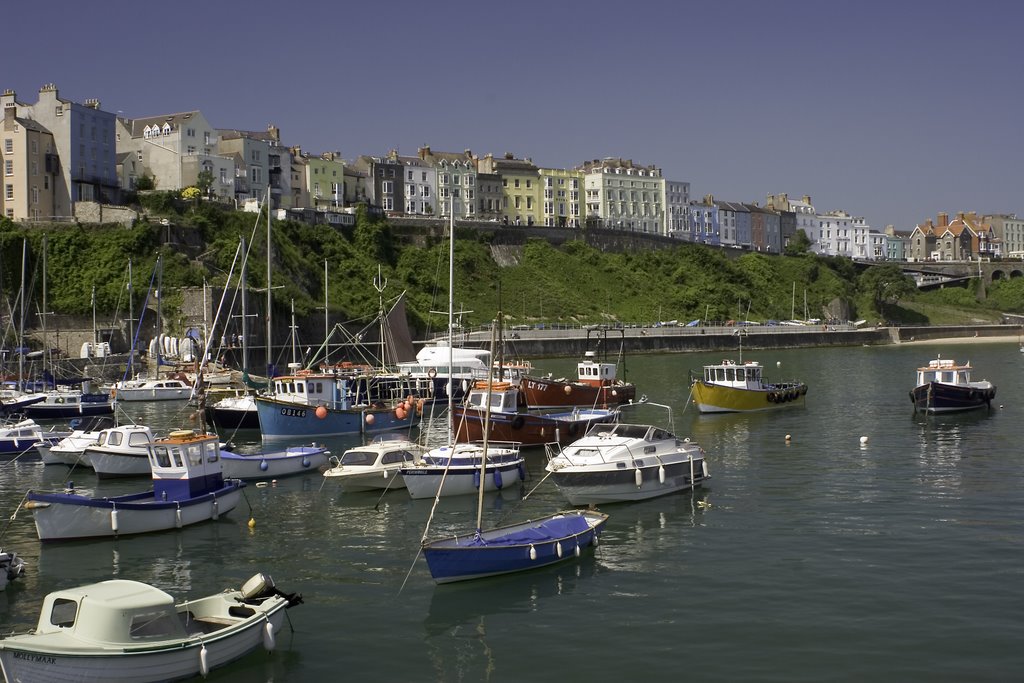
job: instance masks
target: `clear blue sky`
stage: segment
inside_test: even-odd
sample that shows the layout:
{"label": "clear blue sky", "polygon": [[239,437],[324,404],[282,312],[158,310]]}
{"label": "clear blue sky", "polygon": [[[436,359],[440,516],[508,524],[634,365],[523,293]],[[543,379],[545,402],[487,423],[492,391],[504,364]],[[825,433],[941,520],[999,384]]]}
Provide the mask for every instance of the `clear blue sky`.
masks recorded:
{"label": "clear blue sky", "polygon": [[693,195],[763,203],[767,193],[809,194],[818,210],[845,209],[880,230],[889,222],[905,230],[940,211],[1024,212],[1021,202],[1022,88],[1022,3],[876,0],[801,2],[705,0],[446,2],[312,0],[287,2],[217,0],[144,3],[110,0],[91,6],[59,0],[46,5],[15,3],[5,9],[4,59],[0,88],[14,88],[22,101],[35,102],[39,87],[52,81],[72,101],[99,98],[103,109],[137,117],[200,109],[215,127],[262,130],[269,122],[281,127],[285,143],[315,153],[337,150],[349,159],[394,148],[407,155],[426,143],[436,150],[525,155],[541,166],[568,168],[588,159],[613,156],[661,166],[667,179],[690,181]]}

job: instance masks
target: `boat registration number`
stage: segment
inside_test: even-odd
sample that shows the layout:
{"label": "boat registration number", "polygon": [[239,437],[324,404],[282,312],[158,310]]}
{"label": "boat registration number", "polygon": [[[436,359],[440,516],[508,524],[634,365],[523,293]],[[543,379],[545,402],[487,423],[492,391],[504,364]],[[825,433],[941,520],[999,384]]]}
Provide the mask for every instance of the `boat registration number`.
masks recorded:
{"label": "boat registration number", "polygon": [[293,408],[281,408],[279,413],[283,416],[288,417],[305,418],[307,412],[305,409]]}

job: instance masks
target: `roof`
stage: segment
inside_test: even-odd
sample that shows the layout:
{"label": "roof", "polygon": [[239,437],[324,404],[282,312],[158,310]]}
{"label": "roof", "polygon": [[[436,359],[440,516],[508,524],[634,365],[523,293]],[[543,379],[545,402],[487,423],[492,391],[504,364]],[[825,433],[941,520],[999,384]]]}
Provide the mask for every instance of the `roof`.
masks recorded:
{"label": "roof", "polygon": [[146,126],[158,125],[162,128],[164,123],[170,123],[172,127],[176,129],[201,114],[197,109],[192,111],[137,119],[125,119],[124,122],[133,137],[141,137]]}

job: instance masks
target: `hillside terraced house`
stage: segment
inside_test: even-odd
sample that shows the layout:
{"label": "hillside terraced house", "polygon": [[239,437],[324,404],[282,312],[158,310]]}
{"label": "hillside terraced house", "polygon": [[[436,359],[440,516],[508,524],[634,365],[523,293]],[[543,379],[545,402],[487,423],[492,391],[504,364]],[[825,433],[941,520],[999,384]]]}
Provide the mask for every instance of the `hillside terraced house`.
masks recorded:
{"label": "hillside terraced house", "polygon": [[22,221],[47,220],[56,215],[55,198],[55,187],[60,168],[52,134],[37,122],[16,117],[16,108],[13,104],[4,108],[2,126],[0,130],[0,159],[2,163],[2,191],[0,195],[0,215],[12,220]]}
{"label": "hillside terraced house", "polygon": [[549,227],[581,227],[581,202],[584,174],[580,171],[573,170],[538,168],[538,172],[541,191],[541,212],[543,225]]}
{"label": "hillside terraced house", "polygon": [[38,205],[40,216],[64,218],[73,216],[75,201],[90,201],[115,204],[121,198],[116,167],[115,114],[103,111],[98,100],[92,98],[80,104],[60,97],[56,85],[48,84],[39,89],[38,101],[34,104],[19,102],[14,90],[6,90],[0,97],[0,105],[5,110],[12,107],[15,118],[33,122],[52,137],[53,149],[50,164],[53,197],[48,206]]}
{"label": "hillside terraced house", "polygon": [[[702,201],[693,200],[686,206],[686,221],[681,238],[686,241],[705,244],[720,244],[720,223],[719,208],[716,204],[712,195],[706,195]],[[750,245],[749,239],[744,243]]]}
{"label": "hillside terraced house", "polygon": [[529,158],[519,159],[509,152],[502,157],[497,158],[490,154],[478,160],[478,169],[483,173],[500,175],[502,182],[502,196],[501,219],[505,224],[519,226],[530,226],[538,224],[541,220],[541,187],[538,168]]}
{"label": "hillside terraced house", "polygon": [[929,218],[924,224],[920,224],[911,232],[908,261],[960,261],[1001,256],[1000,245],[994,238],[990,225],[982,221],[974,212],[966,213],[958,213],[956,219],[950,222],[948,212],[939,212],[934,223]]}
{"label": "hillside terraced house", "polygon": [[[429,216],[437,214],[437,169],[430,163],[418,156],[412,157],[400,156],[399,160],[404,164],[405,202],[404,214],[409,215],[424,215]],[[469,178],[473,181],[474,172]],[[459,180],[465,182],[465,176]],[[470,196],[468,201],[474,201]],[[467,196],[459,198],[465,200]],[[462,189],[473,189],[470,187]]]}
{"label": "hillside terraced house", "polygon": [[992,214],[983,216],[981,220],[991,226],[993,233],[993,239],[1001,245],[1001,255],[1006,258],[1024,258],[1024,218],[1019,218],[1014,214]]}
{"label": "hillside terraced house", "polygon": [[426,185],[431,187],[432,197],[430,202],[434,215],[449,216],[454,208],[455,217],[465,219],[475,217],[477,210],[476,191],[477,185],[478,165],[470,150],[459,153],[433,151],[428,145],[418,149],[417,157],[428,166],[434,169],[433,186],[429,175],[427,181],[421,181],[417,186],[421,193]]}
{"label": "hillside terraced house", "polygon": [[620,158],[606,158],[601,160],[588,161],[576,167],[585,173],[585,189],[587,221],[596,221],[609,228],[667,235],[667,228],[665,209],[666,188],[660,167],[635,164],[632,160],[624,160]]}
{"label": "hillside terraced house", "polygon": [[[134,155],[142,170],[142,174],[153,178],[156,190],[179,190],[196,185],[200,172],[209,172],[214,179],[209,192],[215,197],[232,198],[236,196],[235,180],[236,174],[235,159],[218,153],[218,134],[198,109],[193,111],[135,119],[117,118],[117,152]],[[128,186],[123,189],[133,189],[141,175],[126,177]]]}

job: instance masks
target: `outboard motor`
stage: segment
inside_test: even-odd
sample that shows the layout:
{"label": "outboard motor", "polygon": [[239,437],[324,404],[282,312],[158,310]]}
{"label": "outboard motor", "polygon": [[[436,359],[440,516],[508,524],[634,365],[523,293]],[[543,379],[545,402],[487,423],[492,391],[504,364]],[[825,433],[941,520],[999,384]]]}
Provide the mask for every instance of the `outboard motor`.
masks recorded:
{"label": "outboard motor", "polygon": [[250,603],[257,603],[273,595],[277,595],[286,599],[288,608],[304,603],[301,594],[295,593],[287,594],[277,589],[270,574],[258,573],[245,582],[240,590],[243,602]]}

